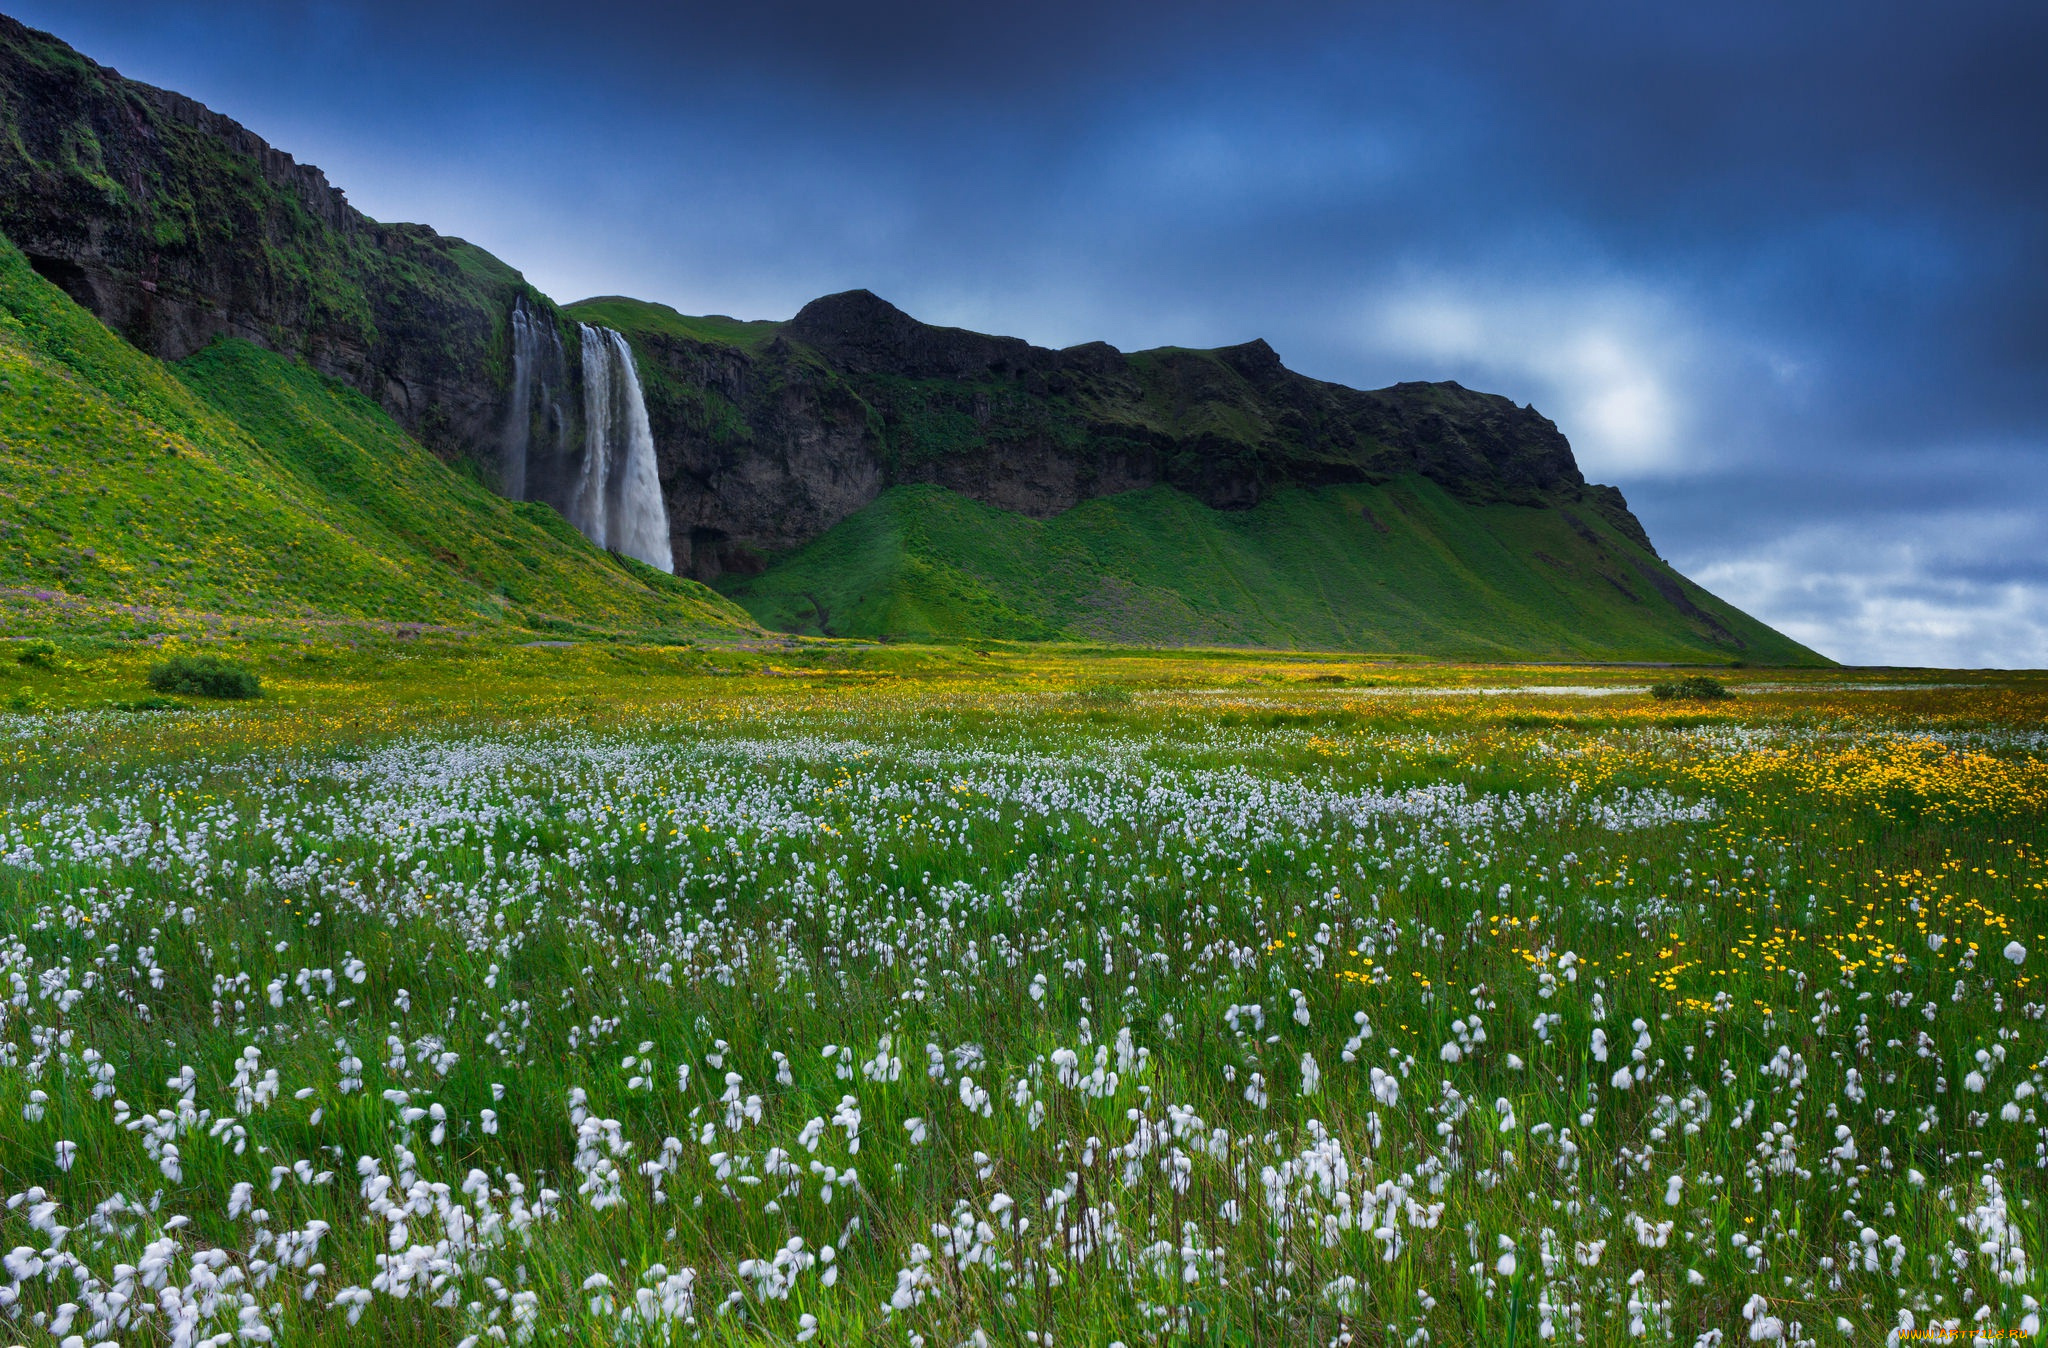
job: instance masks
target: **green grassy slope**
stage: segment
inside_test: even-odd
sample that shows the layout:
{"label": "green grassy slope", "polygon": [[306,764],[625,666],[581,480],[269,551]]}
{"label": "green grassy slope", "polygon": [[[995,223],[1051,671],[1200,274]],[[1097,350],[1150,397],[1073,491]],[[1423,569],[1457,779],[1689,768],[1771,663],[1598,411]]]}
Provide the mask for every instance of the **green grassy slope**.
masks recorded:
{"label": "green grassy slope", "polygon": [[1426,479],[1407,477],[1385,485],[1284,490],[1248,512],[1219,512],[1167,487],[1097,499],[1042,523],[932,487],[901,487],[756,577],[731,579],[720,586],[769,627],[853,636],[1104,640],[1165,645],[1257,645],[1492,658],[1564,658],[1823,663],[1819,656],[1694,586],[1588,510],[1462,503]]}
{"label": "green grassy slope", "polygon": [[687,316],[667,305],[621,296],[604,296],[587,299],[563,306],[561,311],[573,320],[607,327],[635,336],[657,334],[700,342],[723,344],[752,350],[772,339],[785,325],[773,320],[742,320],[723,315]]}
{"label": "green grassy slope", "polygon": [[33,271],[18,251],[0,239],[0,588],[12,592],[16,613],[77,601],[191,612],[543,628],[728,630],[750,625],[744,615],[705,587],[600,553],[545,507],[504,501],[427,453],[369,401],[279,356],[243,342],[223,342],[169,367],[129,346]]}
{"label": "green grassy slope", "polygon": [[552,308],[515,269],[482,249],[423,225],[373,222],[348,205],[319,172],[193,100],[122,77],[54,37],[0,15],[0,228],[50,277],[143,351],[169,359],[190,355],[219,324],[335,373],[376,400],[396,381],[410,388],[425,385],[456,395],[418,406],[399,398],[392,405],[413,434],[442,457],[487,457],[494,418],[474,414],[507,386],[509,309],[517,298],[544,312]]}

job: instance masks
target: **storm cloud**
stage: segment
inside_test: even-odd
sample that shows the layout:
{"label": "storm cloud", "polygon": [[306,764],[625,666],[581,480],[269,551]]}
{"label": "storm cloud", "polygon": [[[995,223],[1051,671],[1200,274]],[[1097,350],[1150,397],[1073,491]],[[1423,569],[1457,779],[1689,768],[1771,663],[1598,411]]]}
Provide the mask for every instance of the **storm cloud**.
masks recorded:
{"label": "storm cloud", "polygon": [[623,292],[693,311],[782,318],[819,293],[865,285],[921,317],[1058,345],[1100,338],[1127,349],[1268,339],[1296,370],[1359,386],[1444,377],[1537,404],[1570,435],[1589,476],[1621,485],[1668,557],[1719,593],[1830,655],[1855,662],[2048,665],[2048,79],[2048,11],[2037,5],[1221,4],[587,4],[323,3],[14,0],[10,12],[132,76],[192,94],[319,166],[374,217],[422,220],[491,248],[560,300]]}

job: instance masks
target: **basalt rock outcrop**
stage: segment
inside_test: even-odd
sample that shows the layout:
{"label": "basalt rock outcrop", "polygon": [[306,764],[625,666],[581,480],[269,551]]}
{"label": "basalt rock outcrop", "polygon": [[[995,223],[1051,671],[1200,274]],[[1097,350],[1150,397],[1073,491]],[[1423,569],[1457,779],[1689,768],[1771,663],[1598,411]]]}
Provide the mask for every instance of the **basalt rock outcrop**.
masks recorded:
{"label": "basalt rock outcrop", "polygon": [[1572,507],[1597,512],[1647,548],[1649,542],[1617,490],[1585,482],[1563,434],[1536,410],[1450,383],[1405,383],[1369,393],[1295,374],[1263,340],[1215,350],[1164,349],[1126,354],[1100,341],[1057,351],[1014,339],[921,323],[868,291],[821,297],[781,325],[689,320],[660,307],[616,298],[569,306],[626,330],[649,370],[649,407],[675,534],[677,571],[701,578],[759,568],[765,556],[801,545],[895,484],[931,482],[993,505],[1045,519],[1094,497],[1165,483],[1223,510],[1250,507],[1279,487],[1380,482],[1415,472],[1472,501]]}
{"label": "basalt rock outcrop", "polygon": [[39,271],[140,349],[165,359],[183,359],[221,335],[238,336],[290,356],[373,397],[417,438],[443,456],[492,460],[504,425],[507,314],[519,294],[544,305],[514,270],[482,250],[421,225],[381,225],[354,209],[318,168],[299,163],[237,123],[180,94],[126,79],[50,37],[0,15],[0,227]]}
{"label": "basalt rock outcrop", "polygon": [[1210,351],[1171,348],[1126,354],[1099,341],[1062,350],[920,322],[865,290],[821,297],[782,324],[687,318],[658,305],[610,299],[559,309],[495,256],[424,226],[379,224],[355,210],[323,174],[187,97],[126,79],[47,36],[0,16],[0,228],[40,272],[143,351],[176,361],[229,334],[288,355],[368,395],[443,459],[467,459],[502,490],[576,513],[578,485],[590,481],[582,321],[625,332],[638,370],[676,571],[702,579],[753,570],[820,535],[894,485],[928,483],[1041,519],[1096,497],[1165,483],[1223,510],[1251,507],[1281,487],[1368,483],[1419,473],[1471,502],[1509,501],[1596,513],[1649,547],[1618,491],[1585,483],[1559,430],[1533,409],[1447,383],[1406,383],[1369,393],[1295,374],[1263,340]]}

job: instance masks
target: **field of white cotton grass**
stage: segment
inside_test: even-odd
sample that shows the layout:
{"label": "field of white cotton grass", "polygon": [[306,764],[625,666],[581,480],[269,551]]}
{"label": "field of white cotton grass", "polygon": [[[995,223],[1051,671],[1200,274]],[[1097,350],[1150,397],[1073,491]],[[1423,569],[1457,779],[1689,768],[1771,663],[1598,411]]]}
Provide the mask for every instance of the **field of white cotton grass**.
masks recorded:
{"label": "field of white cotton grass", "polygon": [[755,699],[741,680],[626,721],[445,722],[322,738],[306,712],[66,713],[0,720],[8,770],[0,840],[0,1337],[26,1344],[1067,1344],[1870,1343],[2037,1334],[2048,1147],[2039,722],[1862,716],[1786,692],[1675,720],[1518,694],[1470,712],[1391,697],[889,693]]}

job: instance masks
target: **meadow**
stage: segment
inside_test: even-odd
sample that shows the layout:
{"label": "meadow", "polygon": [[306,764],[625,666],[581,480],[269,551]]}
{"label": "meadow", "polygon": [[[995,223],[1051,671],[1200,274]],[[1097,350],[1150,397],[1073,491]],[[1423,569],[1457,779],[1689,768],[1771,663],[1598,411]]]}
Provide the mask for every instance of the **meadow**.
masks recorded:
{"label": "meadow", "polygon": [[0,1336],[23,1343],[1248,1344],[1867,1343],[2037,1334],[2048,1133],[2043,1104],[2048,677],[1730,670],[1728,703],[1652,700],[1647,670],[1369,664],[1335,657],[831,645],[533,647],[332,635],[214,645],[253,664],[267,689],[256,702],[140,711],[152,649],[118,641],[0,667],[0,734]]}

